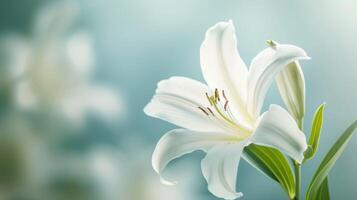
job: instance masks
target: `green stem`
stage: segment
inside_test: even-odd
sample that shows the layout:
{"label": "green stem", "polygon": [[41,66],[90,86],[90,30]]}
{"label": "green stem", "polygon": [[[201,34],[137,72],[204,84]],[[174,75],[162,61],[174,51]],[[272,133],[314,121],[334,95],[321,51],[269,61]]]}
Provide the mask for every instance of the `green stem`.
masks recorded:
{"label": "green stem", "polygon": [[301,165],[298,163],[294,161],[294,165],[295,179],[296,185],[295,192],[295,196],[294,200],[299,200],[300,198],[301,181]]}
{"label": "green stem", "polygon": [[[300,198],[301,182],[301,166],[298,162],[294,161],[293,160],[294,165],[295,179],[295,196],[294,200],[299,200]],[[300,130],[303,130],[303,119],[298,119],[300,120],[297,120],[298,125]]]}

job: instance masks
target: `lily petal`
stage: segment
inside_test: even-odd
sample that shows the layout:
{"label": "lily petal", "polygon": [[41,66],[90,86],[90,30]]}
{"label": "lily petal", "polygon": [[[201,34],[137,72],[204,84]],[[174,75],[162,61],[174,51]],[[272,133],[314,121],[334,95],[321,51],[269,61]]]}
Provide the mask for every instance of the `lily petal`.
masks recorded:
{"label": "lily petal", "polygon": [[250,141],[257,144],[276,148],[288,155],[300,163],[301,163],[304,157],[304,153],[307,148],[307,144],[305,135],[298,127],[296,123],[289,113],[284,109],[277,105],[271,105],[268,111],[263,114],[258,123],[258,125]]}
{"label": "lily petal", "polygon": [[257,55],[252,61],[250,68],[248,80],[248,91],[247,102],[248,110],[252,117],[257,118],[259,115],[266,94],[272,82],[278,73],[288,64],[294,61],[301,59],[309,59],[309,58],[303,49],[292,45],[280,44],[275,45],[267,48]]}
{"label": "lily petal", "polygon": [[[161,176],[161,173],[170,161],[183,155],[198,150],[208,151],[212,146],[219,144],[235,141],[235,138],[229,135],[222,133],[201,132],[197,132],[184,129],[176,129],[171,131],[170,131],[163,136],[161,138],[157,144],[152,157],[152,165],[155,171]],[[173,182],[167,181],[161,177],[162,182],[168,184],[176,184]]]}
{"label": "lily petal", "polygon": [[304,76],[298,60],[287,65],[276,77],[276,82],[281,96],[288,110],[292,114],[296,121],[300,120],[304,117],[305,113],[305,83]]}
{"label": "lily petal", "polygon": [[202,72],[205,80],[211,89],[215,89],[224,90],[227,97],[231,104],[233,113],[238,119],[245,120],[249,119],[249,115],[246,114],[245,104],[248,72],[246,65],[240,57],[237,48],[237,42],[235,34],[235,29],[231,21],[227,22],[221,22],[210,28],[206,33],[205,39],[201,46],[200,53],[200,59]]}
{"label": "lily petal", "polygon": [[150,103],[144,108],[144,112],[148,115],[154,117],[164,120],[184,128],[196,131],[217,131],[221,132],[222,130],[216,122],[211,120],[199,107],[206,108],[209,104],[205,94],[209,90],[207,86],[195,80],[183,77],[172,77],[172,78],[159,82],[156,93]]}
{"label": "lily petal", "polygon": [[218,197],[226,199],[235,199],[244,195],[240,192],[236,192],[236,181],[239,163],[240,159],[244,146],[245,142],[239,142],[241,143],[223,144],[217,145],[210,149],[207,153],[206,157],[202,160],[201,165],[202,172],[208,184],[208,188],[211,193]]}

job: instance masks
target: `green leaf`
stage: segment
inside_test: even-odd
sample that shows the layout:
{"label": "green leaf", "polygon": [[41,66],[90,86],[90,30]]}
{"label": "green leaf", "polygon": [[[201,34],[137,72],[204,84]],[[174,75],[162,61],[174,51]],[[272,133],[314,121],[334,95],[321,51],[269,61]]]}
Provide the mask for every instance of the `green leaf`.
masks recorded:
{"label": "green leaf", "polygon": [[317,151],[320,137],[322,127],[323,123],[323,117],[325,105],[325,102],[318,107],[318,108],[315,113],[313,120],[311,131],[308,143],[309,147],[311,147],[311,151],[307,154],[305,156],[305,160],[309,160],[313,158]]}
{"label": "green leaf", "polygon": [[321,190],[321,187],[324,187],[323,184],[328,175],[328,174],[337,160],[341,155],[346,147],[354,132],[357,127],[357,119],[353,124],[349,126],[347,130],[342,134],[329,151],[326,155],[325,157],[316,171],[310,184],[306,194],[306,200],[315,200],[317,199],[319,194],[319,190]]}
{"label": "green leaf", "polygon": [[291,200],[295,195],[295,179],[289,163],[285,156],[279,151],[273,148],[261,146],[253,144],[251,144],[245,148],[244,155],[244,159],[263,173],[267,176],[274,180],[278,182],[287,194]]}
{"label": "green leaf", "polygon": [[328,183],[328,177],[326,177],[320,187],[318,191],[317,192],[317,199],[315,200],[330,200],[330,195]]}

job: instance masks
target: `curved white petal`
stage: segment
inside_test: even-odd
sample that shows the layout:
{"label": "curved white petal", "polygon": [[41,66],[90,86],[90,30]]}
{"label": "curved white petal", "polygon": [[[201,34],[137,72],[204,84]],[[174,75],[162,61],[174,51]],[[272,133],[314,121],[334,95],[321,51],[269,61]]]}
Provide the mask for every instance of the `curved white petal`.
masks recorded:
{"label": "curved white petal", "polygon": [[[152,165],[155,171],[161,176],[161,173],[170,161],[181,156],[185,154],[190,153],[196,150],[201,150],[205,151],[209,150],[212,146],[223,143],[235,141],[235,138],[229,135],[222,133],[202,132],[198,132],[182,129],[175,129],[167,133],[161,138],[157,144],[152,157]],[[162,178],[161,178],[162,181],[167,184],[175,184]]]}
{"label": "curved white petal", "polygon": [[159,82],[158,87],[154,96],[147,106],[144,108],[144,112],[148,115],[154,117],[164,120],[184,128],[196,131],[223,131],[218,125],[217,122],[211,120],[199,107],[206,108],[209,104],[205,94],[209,90],[207,86],[195,80],[183,77],[172,77],[172,78]]}
{"label": "curved white petal", "polygon": [[205,39],[200,50],[200,59],[202,72],[204,77],[210,88],[215,89],[224,90],[226,95],[228,98],[233,109],[232,110],[237,118],[248,120],[249,115],[246,115],[245,102],[246,98],[247,78],[248,72],[245,64],[240,57],[237,48],[237,42],[235,34],[235,29],[231,21],[227,22],[221,22],[210,28],[206,33]]}
{"label": "curved white petal", "polygon": [[303,73],[298,61],[288,64],[276,77],[276,82],[281,96],[287,108],[296,120],[299,120],[303,118],[305,114],[305,81]]}
{"label": "curved white petal", "polygon": [[226,199],[235,199],[244,195],[240,192],[236,192],[236,181],[239,163],[242,152],[246,142],[239,142],[241,143],[221,144],[217,145],[210,149],[207,153],[206,157],[202,160],[201,165],[202,172],[208,184],[208,188],[211,193],[218,197]]}
{"label": "curved white petal", "polygon": [[289,113],[278,105],[271,105],[268,111],[263,114],[253,135],[250,141],[256,144],[261,145],[277,148],[297,161],[301,163],[304,157],[304,153],[307,148],[306,138],[304,134],[298,127],[296,123]]}
{"label": "curved white petal", "polygon": [[309,58],[303,49],[292,45],[280,44],[275,45],[267,48],[260,53],[253,59],[249,70],[248,85],[248,91],[247,102],[248,110],[252,117],[257,118],[259,115],[266,94],[272,82],[276,76],[287,64],[300,59],[307,59]]}

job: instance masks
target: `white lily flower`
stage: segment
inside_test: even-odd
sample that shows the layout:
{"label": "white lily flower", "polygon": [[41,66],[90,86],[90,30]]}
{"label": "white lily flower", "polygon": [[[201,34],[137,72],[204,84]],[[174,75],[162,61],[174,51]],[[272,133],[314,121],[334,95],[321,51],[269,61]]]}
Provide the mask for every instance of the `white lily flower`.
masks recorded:
{"label": "white lily flower", "polygon": [[[152,164],[155,171],[160,174],[170,161],[185,154],[201,149],[207,153],[201,164],[201,168],[208,185],[209,191],[218,197],[226,199],[235,199],[242,196],[242,192],[236,192],[236,179],[239,163],[244,147],[252,143],[276,148],[301,163],[303,159],[303,153],[307,147],[305,135],[298,127],[293,118],[284,109],[277,105],[270,106],[269,110],[261,114],[261,109],[266,93],[277,74],[289,63],[301,59],[308,59],[304,49],[291,45],[282,44],[266,48],[253,59],[249,71],[240,57],[236,47],[235,29],[231,21],[227,22],[220,22],[208,30],[200,51],[201,66],[203,75],[208,85],[183,77],[175,77],[159,82],[156,93],[150,103],[145,107],[144,111],[147,115],[165,120],[184,128],[170,131],[163,136],[158,143],[152,157]],[[172,183],[161,178],[165,183],[174,184]]]}

